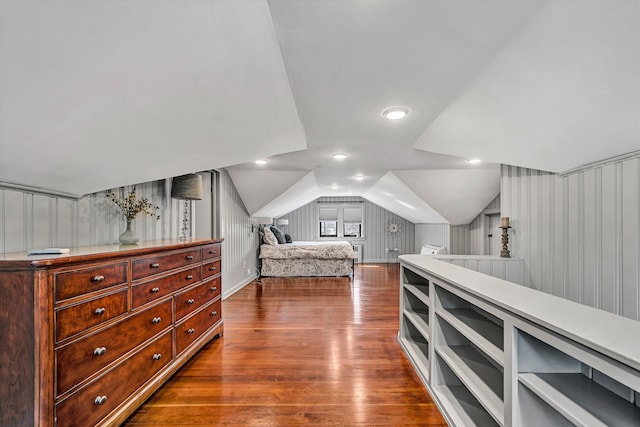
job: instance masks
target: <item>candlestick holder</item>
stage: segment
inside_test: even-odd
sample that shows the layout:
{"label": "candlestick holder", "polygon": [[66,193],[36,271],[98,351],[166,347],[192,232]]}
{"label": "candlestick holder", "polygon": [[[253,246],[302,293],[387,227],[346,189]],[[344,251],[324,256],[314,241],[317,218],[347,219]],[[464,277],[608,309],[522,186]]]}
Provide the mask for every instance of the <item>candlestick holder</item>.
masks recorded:
{"label": "candlestick holder", "polygon": [[500,253],[500,257],[509,258],[510,258],[510,252],[508,248],[508,232],[507,230],[511,228],[510,226],[504,227],[501,226],[502,232],[501,241],[502,245],[502,249]]}

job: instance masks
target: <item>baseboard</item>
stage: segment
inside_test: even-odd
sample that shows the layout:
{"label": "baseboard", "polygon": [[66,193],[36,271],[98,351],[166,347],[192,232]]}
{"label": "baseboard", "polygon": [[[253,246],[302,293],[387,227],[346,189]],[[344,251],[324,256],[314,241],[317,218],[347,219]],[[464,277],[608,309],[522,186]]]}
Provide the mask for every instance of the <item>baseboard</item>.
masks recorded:
{"label": "baseboard", "polygon": [[246,286],[257,278],[257,275],[254,275],[237,284],[230,289],[226,291],[223,292],[222,299],[226,299],[232,295]]}
{"label": "baseboard", "polygon": [[373,263],[399,263],[399,260],[395,259],[364,259],[362,262],[362,264]]}

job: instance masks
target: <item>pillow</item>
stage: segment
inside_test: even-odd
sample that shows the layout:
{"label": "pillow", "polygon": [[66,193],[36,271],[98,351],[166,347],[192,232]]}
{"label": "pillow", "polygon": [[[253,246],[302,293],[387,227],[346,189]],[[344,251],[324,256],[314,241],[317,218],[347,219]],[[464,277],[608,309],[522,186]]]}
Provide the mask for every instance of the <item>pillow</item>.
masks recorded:
{"label": "pillow", "polygon": [[275,236],[279,244],[282,244],[287,243],[283,234],[278,228],[274,226],[270,226],[270,228],[272,232]]}
{"label": "pillow", "polygon": [[263,239],[266,244],[272,245],[276,245],[278,244],[278,240],[270,229],[269,227],[265,227],[264,230],[264,234]]}
{"label": "pillow", "polygon": [[285,234],[285,239],[286,243],[293,243],[291,236],[289,234]]}

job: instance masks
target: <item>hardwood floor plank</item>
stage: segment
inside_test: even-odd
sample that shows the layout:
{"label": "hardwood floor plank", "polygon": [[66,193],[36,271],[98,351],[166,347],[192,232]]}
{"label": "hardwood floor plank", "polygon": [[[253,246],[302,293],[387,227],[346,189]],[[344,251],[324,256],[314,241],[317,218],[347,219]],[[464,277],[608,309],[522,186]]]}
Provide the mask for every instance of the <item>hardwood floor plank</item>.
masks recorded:
{"label": "hardwood floor plank", "polygon": [[325,425],[410,426],[447,426],[396,341],[399,315],[398,264],[378,265],[356,265],[356,278],[263,278],[261,284],[253,282],[223,302],[225,336],[207,345],[126,421],[125,426],[201,426],[224,425],[260,426]]}

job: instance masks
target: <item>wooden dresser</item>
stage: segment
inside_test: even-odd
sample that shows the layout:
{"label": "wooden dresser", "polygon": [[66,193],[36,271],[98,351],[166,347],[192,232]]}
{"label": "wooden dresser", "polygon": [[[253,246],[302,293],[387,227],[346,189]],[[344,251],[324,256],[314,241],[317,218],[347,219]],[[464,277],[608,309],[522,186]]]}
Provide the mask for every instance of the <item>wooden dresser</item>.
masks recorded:
{"label": "wooden dresser", "polygon": [[0,426],[65,426],[116,425],[122,422],[208,341],[224,332],[221,311],[221,240],[209,240],[148,242],[140,245],[81,248],[65,255],[31,256],[24,254],[0,255]]}

